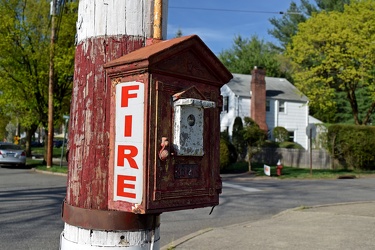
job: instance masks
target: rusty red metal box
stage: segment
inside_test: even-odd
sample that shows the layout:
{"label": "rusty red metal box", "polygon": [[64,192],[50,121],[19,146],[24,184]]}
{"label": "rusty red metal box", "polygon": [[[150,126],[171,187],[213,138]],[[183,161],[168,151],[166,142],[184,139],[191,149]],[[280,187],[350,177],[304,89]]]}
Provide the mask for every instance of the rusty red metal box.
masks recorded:
{"label": "rusty red metal box", "polygon": [[111,97],[110,145],[108,199],[109,209],[144,214],[218,205],[222,185],[220,177],[219,157],[220,151],[219,141],[220,131],[220,123],[219,119],[221,104],[220,88],[232,78],[231,74],[201,40],[198,36],[194,35],[164,41],[142,48],[110,62],[105,65],[107,75],[110,79]]}

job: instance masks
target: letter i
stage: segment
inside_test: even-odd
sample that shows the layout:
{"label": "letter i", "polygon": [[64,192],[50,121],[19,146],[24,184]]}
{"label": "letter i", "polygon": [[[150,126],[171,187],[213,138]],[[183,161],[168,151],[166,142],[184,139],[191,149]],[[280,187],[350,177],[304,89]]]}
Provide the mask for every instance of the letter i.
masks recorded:
{"label": "letter i", "polygon": [[125,115],[124,122],[125,126],[124,127],[124,137],[131,137],[132,135],[132,117],[131,115],[127,115],[126,117]]}

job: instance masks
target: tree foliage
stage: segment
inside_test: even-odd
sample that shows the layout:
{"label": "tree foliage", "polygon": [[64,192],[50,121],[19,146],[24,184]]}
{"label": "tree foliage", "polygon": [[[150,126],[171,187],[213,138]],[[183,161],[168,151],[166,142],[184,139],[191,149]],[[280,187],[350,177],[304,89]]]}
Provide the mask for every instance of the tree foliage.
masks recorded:
{"label": "tree foliage", "polygon": [[[29,133],[34,133],[40,124],[47,125],[48,113],[48,76],[49,72],[50,26],[50,1],[26,0],[0,0],[0,52],[0,105],[4,113],[17,120]],[[54,77],[55,87],[54,91],[55,119],[60,117],[69,110],[69,103],[74,65],[74,49],[75,24],[77,16],[78,1],[70,1],[61,7],[60,23],[57,41],[55,61],[56,73]]]}
{"label": "tree foliage", "polygon": [[176,33],[175,36],[175,38],[178,38],[183,36],[183,33],[181,29],[179,28]]}
{"label": "tree foliage", "polygon": [[246,156],[246,143],[243,137],[242,130],[243,132],[243,125],[242,118],[240,117],[236,117],[234,121],[232,133],[232,142],[236,150],[239,157],[239,160],[243,160]]}
{"label": "tree foliage", "polygon": [[315,5],[307,0],[301,0],[300,6],[296,4],[296,2],[292,1],[288,9],[281,18],[274,18],[268,19],[274,28],[269,30],[268,29],[268,33],[274,37],[280,42],[280,46],[274,46],[281,51],[285,50],[290,42],[292,37],[297,34],[298,30],[298,24],[304,22],[311,17],[313,13],[318,13],[322,11],[344,11],[344,5],[349,4],[351,0],[315,0]]}
{"label": "tree foliage", "polygon": [[224,170],[231,165],[231,164],[236,162],[237,160],[238,155],[234,146],[230,141],[229,133],[226,131],[224,131],[220,133],[220,170]]}
{"label": "tree foliage", "polygon": [[352,169],[373,170],[375,169],[375,157],[372,149],[375,147],[375,128],[371,126],[336,125],[332,125],[328,127],[327,140],[327,148],[331,155],[336,160],[332,162],[332,168],[336,168],[337,163],[343,167]]}
{"label": "tree foliage", "polygon": [[306,13],[306,12],[303,6],[299,7],[295,2],[291,2],[289,7],[286,13],[285,12],[281,18],[273,18],[269,19],[270,23],[275,27],[267,32],[279,41],[280,46],[275,46],[278,50],[283,51],[290,42],[292,37],[297,33],[299,23],[306,21],[308,17],[311,13]]}
{"label": "tree foliage", "polygon": [[43,103],[43,96],[45,81],[48,85],[48,49],[48,41],[40,37],[40,33],[46,35],[48,32],[48,16],[44,15],[39,16],[40,11],[49,11],[49,3],[45,1],[38,3],[35,1],[29,1],[26,7],[26,2],[17,0],[5,1],[2,0],[0,4],[0,49],[2,52],[0,56],[0,89],[1,91],[0,102],[6,111],[14,116],[19,117],[24,125],[28,127],[33,124],[37,123],[43,113],[39,108],[39,103]]}
{"label": "tree foliage", "polygon": [[78,10],[78,1],[66,1],[67,3],[62,6],[59,15],[59,23],[57,35],[57,42],[55,58],[55,69],[56,73],[55,82],[56,82],[54,92],[54,106],[57,113],[55,118],[57,123],[63,122],[63,114],[69,114],[74,70],[76,25]]}
{"label": "tree foliage", "polygon": [[[346,99],[349,103],[355,124],[368,124],[375,107],[375,45],[374,41],[375,37],[375,2],[368,0],[355,2],[346,7],[344,12],[322,12],[315,15],[304,23],[300,24],[298,33],[293,37],[291,45],[287,48],[287,53],[297,67],[294,75],[295,85],[310,98],[310,106],[318,118],[329,122],[337,111],[338,104],[335,98],[337,93],[345,93]],[[365,89],[371,104],[365,112],[360,113],[357,94],[359,89]]]}
{"label": "tree foliage", "polygon": [[248,155],[249,171],[250,173],[251,171],[251,160],[254,155],[261,150],[261,148],[265,142],[267,138],[267,132],[261,129],[257,123],[251,118],[249,117],[245,117],[244,120],[243,137],[247,144]]}
{"label": "tree foliage", "polygon": [[278,126],[273,129],[273,135],[276,141],[279,142],[283,142],[288,141],[289,137],[289,134],[287,129],[283,127]]}
{"label": "tree foliage", "polygon": [[227,143],[224,139],[220,139],[220,170],[222,170],[230,164],[230,154]]}
{"label": "tree foliage", "polygon": [[256,36],[253,36],[249,39],[243,38],[240,36],[236,36],[234,39],[232,48],[227,50],[222,51],[218,56],[222,63],[227,67],[230,72],[237,73],[246,74],[250,74],[254,66],[262,67],[267,69],[267,75],[275,77],[284,77],[284,72],[280,72],[280,65],[276,57],[277,55],[276,51],[273,50],[271,44],[267,43],[260,39]]}

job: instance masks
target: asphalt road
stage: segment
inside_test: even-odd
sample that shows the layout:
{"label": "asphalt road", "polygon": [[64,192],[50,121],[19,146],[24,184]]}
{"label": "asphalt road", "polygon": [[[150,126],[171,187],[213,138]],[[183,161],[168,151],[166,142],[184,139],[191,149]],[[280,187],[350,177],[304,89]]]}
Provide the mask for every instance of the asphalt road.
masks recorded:
{"label": "asphalt road", "polygon": [[[171,242],[189,234],[206,228],[217,227],[250,221],[265,219],[287,209],[302,206],[309,206],[357,201],[375,201],[375,178],[332,180],[294,180],[258,179],[228,176],[223,176],[223,192],[220,199],[220,205],[214,208],[210,216],[211,208],[206,208],[163,213],[161,217],[161,246],[167,245]],[[28,169],[13,169],[2,167],[0,173],[0,250],[11,250],[26,249],[51,250],[59,248],[59,236],[63,229],[63,224],[60,213],[61,209],[61,203],[65,196],[66,188],[66,176],[49,175],[33,172]]]}
{"label": "asphalt road", "polygon": [[5,250],[16,250],[20,249],[37,250],[49,250],[58,249],[59,245],[59,237],[63,227],[63,223],[61,219],[61,203],[65,196],[66,188],[66,177],[62,176],[48,175],[33,172],[28,169],[14,169],[1,167],[0,173],[0,249]]}

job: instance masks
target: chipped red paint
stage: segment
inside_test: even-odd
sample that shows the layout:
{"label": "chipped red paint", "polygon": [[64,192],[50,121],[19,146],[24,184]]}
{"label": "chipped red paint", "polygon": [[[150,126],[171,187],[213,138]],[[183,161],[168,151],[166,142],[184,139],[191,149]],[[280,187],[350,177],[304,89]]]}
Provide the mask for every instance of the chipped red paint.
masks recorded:
{"label": "chipped red paint", "polygon": [[142,37],[126,36],[100,37],[92,38],[85,40],[77,46],[75,58],[75,70],[73,90],[71,104],[69,131],[69,170],[67,188],[66,202],[70,205],[83,208],[104,210],[108,209],[108,177],[109,141],[110,101],[110,81],[106,77],[103,65],[108,62],[144,46],[146,40]]}
{"label": "chipped red paint", "polygon": [[[128,197],[124,200],[122,194],[118,195],[118,173],[132,175],[135,171],[124,171],[123,164],[118,164],[118,154],[114,153],[110,154],[109,181],[109,209],[134,213],[147,214],[217,205],[219,201],[219,195],[221,191],[221,181],[219,173],[219,135],[220,131],[219,116],[220,108],[214,108],[221,104],[220,95],[220,87],[231,79],[232,75],[199,38],[193,35],[160,42],[140,49],[108,63],[104,66],[112,82],[112,95],[117,97],[111,99],[110,148],[114,152],[119,151],[118,142],[115,131],[122,131],[123,121],[116,118],[123,117],[119,102],[121,98],[118,86],[122,87],[128,84],[135,85],[139,83],[144,84],[144,99],[140,97],[140,102],[144,105],[143,120],[137,128],[143,129],[143,156],[143,181],[140,185],[135,184],[136,188],[142,188],[142,199],[135,202]],[[191,154],[180,154],[176,149],[175,133],[183,134],[175,128],[182,127],[173,123],[176,118],[176,103],[178,98],[184,99],[199,100],[202,106],[193,111],[184,111],[202,117],[200,125],[195,126],[189,136],[196,132],[200,133],[202,144],[199,149],[206,153],[201,155]],[[166,159],[160,160],[158,153],[162,150],[161,141],[164,137],[170,139],[173,146],[169,148],[173,153]],[[133,188],[127,187],[133,194]],[[204,107],[202,103],[211,104]],[[129,146],[133,141],[127,140]],[[131,169],[130,162],[127,169]]]}

